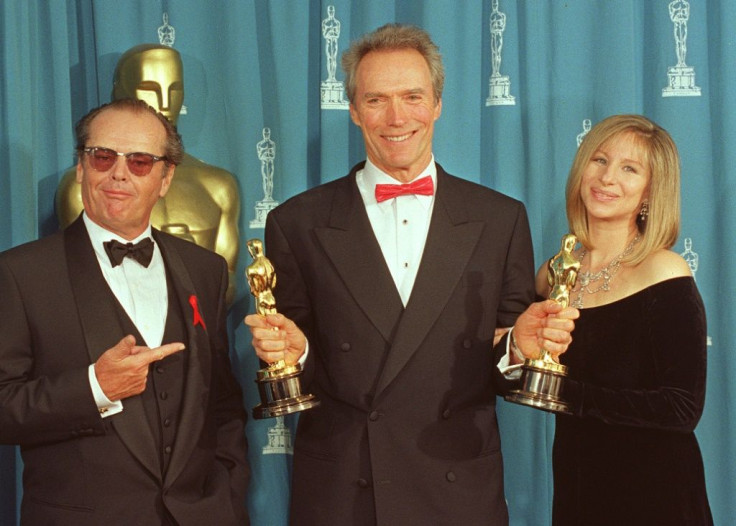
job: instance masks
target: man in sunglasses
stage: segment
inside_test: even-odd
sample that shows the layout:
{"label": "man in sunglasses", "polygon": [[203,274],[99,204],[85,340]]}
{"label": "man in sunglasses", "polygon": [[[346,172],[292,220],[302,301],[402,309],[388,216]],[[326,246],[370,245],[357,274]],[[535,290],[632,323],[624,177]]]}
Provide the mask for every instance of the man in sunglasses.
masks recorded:
{"label": "man in sunglasses", "polygon": [[226,261],[214,252],[151,228],[150,217],[154,205],[168,190],[183,151],[175,126],[144,102],[124,98],[91,111],[77,123],[77,181],[81,184],[84,213],[61,233],[0,253],[0,444],[20,444],[24,467],[24,490],[20,519],[26,524],[93,525],[241,525],[249,522],[244,506],[248,474],[244,433],[245,415],[241,390],[231,371],[225,323],[228,277]]}
{"label": "man in sunglasses", "polygon": [[[240,199],[236,181],[233,175],[222,168],[208,164],[185,152],[177,168],[177,176],[164,198],[160,199],[151,214],[151,223],[156,228],[196,243],[223,256],[228,263],[229,272],[228,305],[232,304],[235,294],[235,273],[239,248],[238,220],[240,212]],[[139,44],[123,53],[117,63],[113,78],[112,100],[127,98],[137,98],[146,101],[176,126],[182,110],[185,92],[182,58],[178,51],[168,46],[155,44]],[[55,203],[58,220],[62,229],[72,223],[79,215],[83,207],[80,185],[76,184],[76,174],[73,168],[64,173],[57,191]]]}

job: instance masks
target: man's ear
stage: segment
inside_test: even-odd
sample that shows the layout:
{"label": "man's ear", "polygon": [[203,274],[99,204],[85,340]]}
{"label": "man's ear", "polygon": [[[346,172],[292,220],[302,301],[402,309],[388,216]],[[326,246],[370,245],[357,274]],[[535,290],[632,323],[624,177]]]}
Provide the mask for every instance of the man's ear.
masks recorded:
{"label": "man's ear", "polygon": [[172,164],[165,168],[164,174],[161,187],[159,194],[161,198],[165,196],[169,189],[173,179],[176,166]]}
{"label": "man's ear", "polygon": [[356,126],[361,127],[360,119],[359,119],[357,111],[354,106],[353,103],[350,103],[349,108],[350,116],[352,121]]}
{"label": "man's ear", "polygon": [[77,163],[76,168],[76,174],[75,178],[77,183],[82,183],[83,176],[82,157],[80,156]]}

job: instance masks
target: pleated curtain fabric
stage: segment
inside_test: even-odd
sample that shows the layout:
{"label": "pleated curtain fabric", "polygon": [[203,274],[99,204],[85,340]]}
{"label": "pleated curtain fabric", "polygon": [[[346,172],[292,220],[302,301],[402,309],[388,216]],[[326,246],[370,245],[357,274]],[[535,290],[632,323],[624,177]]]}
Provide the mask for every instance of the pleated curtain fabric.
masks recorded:
{"label": "pleated curtain fabric", "polygon": [[[697,432],[703,454],[710,501],[716,524],[734,524],[733,496],[736,490],[736,458],[736,412],[732,386],[736,371],[736,303],[732,291],[736,291],[736,147],[736,48],[733,37],[736,3],[731,0],[373,0],[295,0],[127,0],[7,0],[0,3],[0,116],[0,251],[49,234],[58,228],[53,201],[62,174],[75,164],[73,124],[91,108],[110,100],[114,68],[121,53],[140,43],[162,43],[178,50],[183,59],[185,99],[178,124],[188,154],[234,174],[241,198],[240,241],[235,300],[230,311],[232,353],[249,408],[260,402],[254,381],[257,364],[242,317],[254,310],[243,272],[250,261],[244,240],[263,236],[263,219],[271,206],[316,185],[338,178],[365,156],[361,133],[350,120],[339,59],[351,40],[388,22],[412,23],[427,29],[441,49],[446,71],[442,115],[435,126],[434,157],[448,171],[523,200],[529,213],[537,265],[556,252],[566,227],[564,186],[579,140],[597,121],[616,113],[643,113],[669,131],[679,147],[682,165],[682,230],[674,250],[689,260],[708,313],[709,360],[707,402]],[[555,420],[548,414],[498,401],[511,525],[549,525],[552,493],[550,452]],[[286,525],[288,518],[289,480],[297,416],[248,422],[247,430],[253,474],[248,504],[253,524]],[[0,524],[15,525],[21,495],[21,461],[15,446],[0,446]]]}

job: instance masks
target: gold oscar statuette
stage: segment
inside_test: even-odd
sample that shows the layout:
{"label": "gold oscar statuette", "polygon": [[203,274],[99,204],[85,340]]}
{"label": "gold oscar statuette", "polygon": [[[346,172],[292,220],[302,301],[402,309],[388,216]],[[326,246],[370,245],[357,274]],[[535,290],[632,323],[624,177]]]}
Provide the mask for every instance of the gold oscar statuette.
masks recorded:
{"label": "gold oscar statuette", "polygon": [[[253,417],[257,419],[276,417],[312,408],[318,406],[320,402],[311,394],[302,394],[300,381],[301,367],[298,363],[291,365],[287,365],[284,360],[279,360],[258,371],[256,382],[258,386],[261,403],[253,409]],[[255,298],[256,310],[259,315],[276,314],[275,298],[272,291],[276,284],[276,275],[273,265],[264,255],[262,242],[258,239],[252,239],[247,242],[247,247],[253,261],[246,269],[246,277],[250,287],[251,293]]]}
{"label": "gold oscar statuette", "polygon": [[[564,381],[567,374],[567,367],[554,361],[546,350],[543,349],[537,359],[527,359],[522,367],[521,388],[513,391],[504,398],[508,401],[529,406],[555,413],[570,413],[569,407],[563,396]],[[580,262],[572,254],[578,239],[572,234],[566,234],[562,239],[560,252],[548,261],[548,281],[551,287],[549,298],[565,306],[569,306],[570,298],[570,293],[575,284],[580,266]]]}

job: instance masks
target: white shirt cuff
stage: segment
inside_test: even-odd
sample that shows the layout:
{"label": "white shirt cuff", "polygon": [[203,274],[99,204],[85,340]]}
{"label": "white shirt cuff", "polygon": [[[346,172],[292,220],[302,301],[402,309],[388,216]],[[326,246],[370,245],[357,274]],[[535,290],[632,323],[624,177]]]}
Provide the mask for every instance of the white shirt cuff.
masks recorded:
{"label": "white shirt cuff", "polygon": [[[511,328],[508,334],[506,345],[506,353],[501,358],[497,366],[500,372],[509,380],[516,380],[520,378],[522,365],[525,358],[518,350],[513,348],[510,343],[512,338],[512,334],[513,328]],[[511,355],[512,353],[519,359],[523,362],[522,363],[513,365],[510,364],[511,360]]]}
{"label": "white shirt cuff", "polygon": [[299,357],[298,363],[303,370],[309,351],[309,343],[307,339],[304,353]]}
{"label": "white shirt cuff", "polygon": [[103,419],[123,411],[123,407],[122,401],[110,401],[105,395],[97,380],[94,368],[94,364],[91,364],[88,369],[88,374],[91,390],[100,415]]}

